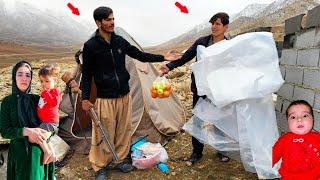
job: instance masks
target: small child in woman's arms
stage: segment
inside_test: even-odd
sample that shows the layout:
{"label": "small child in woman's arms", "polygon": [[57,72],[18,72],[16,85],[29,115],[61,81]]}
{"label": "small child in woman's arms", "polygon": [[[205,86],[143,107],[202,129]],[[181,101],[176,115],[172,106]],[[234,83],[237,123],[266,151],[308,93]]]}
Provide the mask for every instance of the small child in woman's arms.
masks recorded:
{"label": "small child in woman's arms", "polygon": [[[40,127],[48,131],[47,136],[47,140],[58,130],[59,118],[59,114],[58,110],[61,99],[60,92],[55,86],[58,79],[59,70],[60,70],[58,66],[54,65],[47,65],[40,68],[39,73],[38,73],[42,89],[40,96],[40,98],[37,109],[38,115],[41,121]],[[57,159],[53,150],[53,148],[50,143],[42,143],[41,147],[44,152],[43,159],[43,164],[47,164]]]}

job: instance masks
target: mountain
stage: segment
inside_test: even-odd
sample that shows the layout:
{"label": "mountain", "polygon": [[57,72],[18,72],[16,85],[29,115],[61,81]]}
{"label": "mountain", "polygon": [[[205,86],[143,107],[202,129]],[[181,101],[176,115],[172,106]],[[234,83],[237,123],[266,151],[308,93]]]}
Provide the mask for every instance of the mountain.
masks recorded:
{"label": "mountain", "polygon": [[[278,0],[268,5],[260,5],[254,4],[248,6],[238,13],[232,16],[231,17],[231,22],[228,29],[227,35],[232,36],[249,30],[258,27],[268,27],[283,25],[285,20],[291,17],[304,13],[313,8],[320,5],[320,0]],[[196,32],[197,26],[193,29],[183,34],[178,37],[168,41],[156,47],[158,50],[165,47],[169,49],[188,45],[188,46],[198,38],[202,36],[207,35],[211,33],[210,26]]]}
{"label": "mountain", "polygon": [[258,14],[265,9],[268,5],[269,4],[260,4],[254,3],[256,4],[252,4],[247,6],[242,10],[238,13],[235,14],[230,16],[231,21],[232,21],[238,18],[243,17],[251,17],[255,15],[256,14]]}
{"label": "mountain", "polygon": [[279,0],[272,3],[268,6],[262,11],[258,14],[255,14],[254,16],[243,22],[236,21],[236,20],[231,23],[229,27],[229,34],[231,35],[235,35],[241,32],[257,27],[270,27],[281,24],[284,24],[284,21],[287,19],[297,15],[306,13],[309,10],[319,5],[320,4],[320,0]]}
{"label": "mountain", "polygon": [[92,32],[88,27],[78,22],[73,19],[69,15],[48,10],[44,11],[40,10],[29,4],[24,2],[13,1],[9,0],[11,2],[0,0],[0,35],[1,33],[0,40],[3,41],[8,41],[20,44],[30,44],[65,45],[81,44],[89,37]]}

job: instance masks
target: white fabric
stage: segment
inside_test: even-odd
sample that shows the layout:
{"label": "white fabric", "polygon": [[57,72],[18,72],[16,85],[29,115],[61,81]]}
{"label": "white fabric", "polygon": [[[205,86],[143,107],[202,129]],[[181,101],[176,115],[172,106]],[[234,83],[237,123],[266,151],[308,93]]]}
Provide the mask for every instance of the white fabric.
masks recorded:
{"label": "white fabric", "polygon": [[193,64],[192,68],[195,78],[198,91],[198,95],[205,95],[209,98],[204,101],[201,97],[193,111],[194,115],[185,125],[183,128],[199,140],[208,144],[220,151],[240,151],[241,159],[246,170],[252,172],[256,172],[259,178],[265,178],[270,179],[279,177],[276,168],[272,168],[272,147],[279,136],[271,93],[276,92],[284,82],[281,75],[278,63],[279,62],[274,41],[271,33],[261,32],[240,35],[230,40],[215,44],[206,48],[202,46],[198,46],[197,51],[197,58],[202,60]]}
{"label": "white fabric", "polygon": [[197,85],[198,95],[208,95],[208,98],[214,102],[218,107],[222,107],[226,105],[239,100],[255,98],[262,98],[266,95],[271,93],[277,91],[284,82],[280,73],[278,57],[276,47],[271,33],[263,32],[257,32],[240,35],[230,40],[215,44],[206,48],[202,46],[198,46],[197,51],[197,58],[201,60],[193,64],[192,68]]}

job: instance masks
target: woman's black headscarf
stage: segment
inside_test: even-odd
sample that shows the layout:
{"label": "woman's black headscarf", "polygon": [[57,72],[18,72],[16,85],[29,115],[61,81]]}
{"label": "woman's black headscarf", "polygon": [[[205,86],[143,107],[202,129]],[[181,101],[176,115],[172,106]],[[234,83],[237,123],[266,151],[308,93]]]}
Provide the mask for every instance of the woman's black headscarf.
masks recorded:
{"label": "woman's black headscarf", "polygon": [[24,66],[30,68],[31,78],[32,81],[32,70],[31,66],[28,62],[24,61],[20,61],[13,67],[12,74],[12,94],[16,96],[18,100],[17,106],[19,123],[21,127],[35,127],[39,126],[39,122],[36,113],[36,104],[32,100],[30,95],[28,95],[31,91],[31,80],[29,86],[26,91],[23,92],[18,88],[16,80],[16,74],[19,68]]}

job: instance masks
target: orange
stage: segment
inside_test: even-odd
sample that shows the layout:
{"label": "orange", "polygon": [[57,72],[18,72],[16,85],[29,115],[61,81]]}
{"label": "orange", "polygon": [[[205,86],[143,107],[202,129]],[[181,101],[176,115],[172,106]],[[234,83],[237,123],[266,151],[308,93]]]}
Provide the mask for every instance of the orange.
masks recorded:
{"label": "orange", "polygon": [[151,94],[152,98],[157,98],[158,94],[153,92]]}
{"label": "orange", "polygon": [[168,83],[166,84],[164,89],[169,91],[171,89],[171,85]]}
{"label": "orange", "polygon": [[164,94],[162,93],[163,94],[158,94],[159,99],[160,98],[164,98]]}
{"label": "orange", "polygon": [[169,97],[170,95],[170,91],[164,91],[163,95],[165,96],[163,97]]}
{"label": "orange", "polygon": [[158,91],[154,89],[154,90],[151,91],[151,93],[158,94]]}

